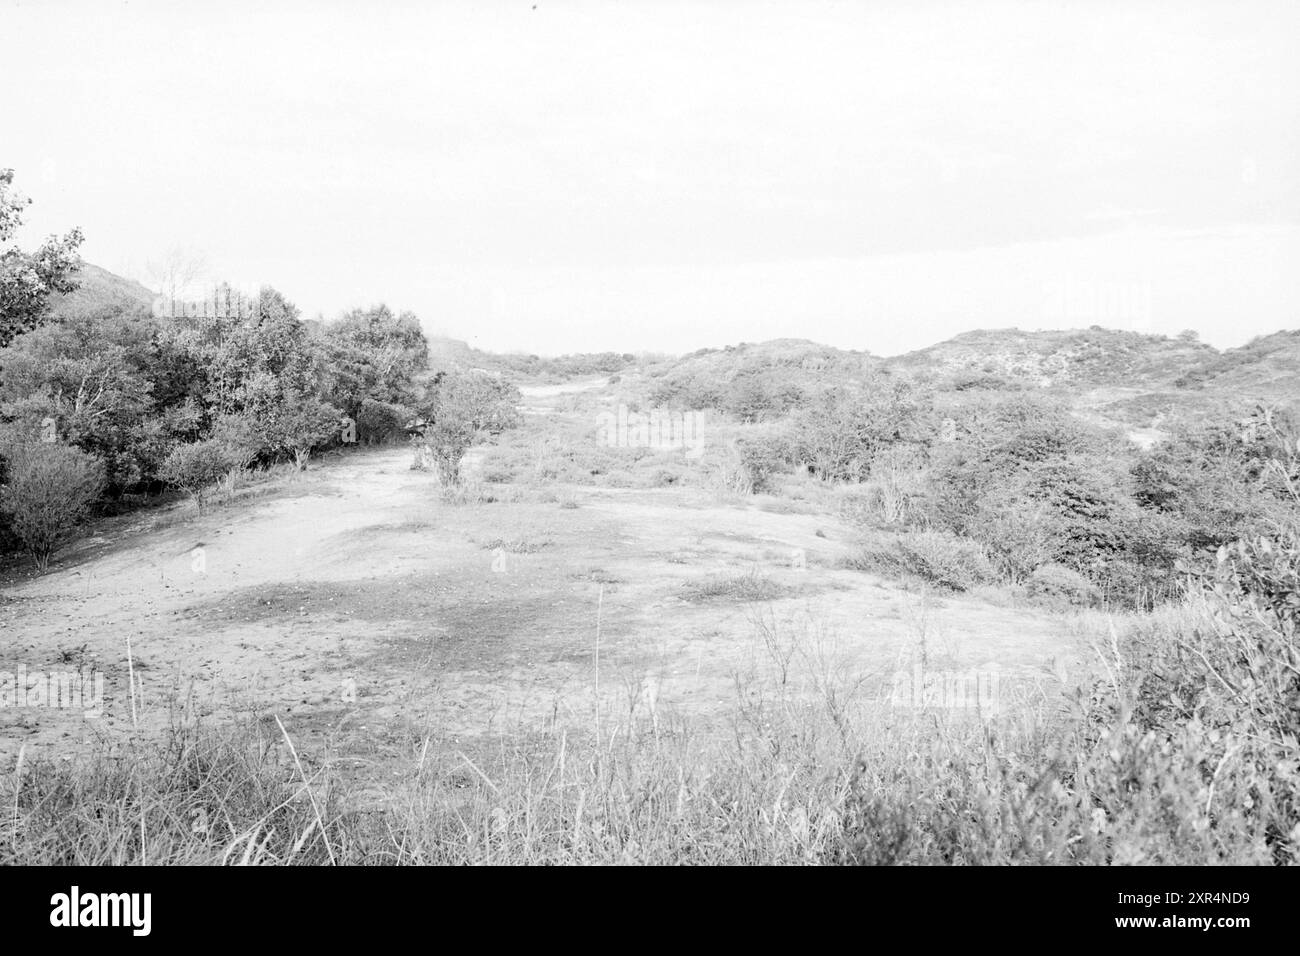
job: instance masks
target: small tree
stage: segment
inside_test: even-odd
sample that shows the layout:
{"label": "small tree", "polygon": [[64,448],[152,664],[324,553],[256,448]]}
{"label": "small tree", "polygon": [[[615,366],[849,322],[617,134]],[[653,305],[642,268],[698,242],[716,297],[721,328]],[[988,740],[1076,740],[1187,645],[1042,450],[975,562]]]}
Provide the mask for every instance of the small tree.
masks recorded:
{"label": "small tree", "polygon": [[297,396],[290,394],[277,412],[270,429],[270,444],[292,454],[298,470],[305,470],[312,449],[327,442],[341,434],[342,413],[338,408],[311,396]]}
{"label": "small tree", "polygon": [[356,422],[362,438],[368,444],[383,443],[391,439],[402,435],[405,423],[411,420],[414,414],[412,409],[404,405],[383,402],[366,397],[361,403]]}
{"label": "small tree", "polygon": [[74,447],[60,444],[31,443],[17,446],[8,453],[8,481],[0,490],[0,509],[8,516],[12,531],[33,557],[39,571],[43,573],[48,569],[50,557],[87,515],[105,487],[104,467],[100,460]]}
{"label": "small tree", "polygon": [[255,423],[247,414],[229,413],[219,417],[213,426],[209,437],[218,442],[225,450],[230,459],[232,468],[241,469],[247,468],[255,461],[262,450],[262,442]]}
{"label": "small tree", "polygon": [[435,465],[440,481],[446,485],[454,486],[460,483],[460,463],[469,448],[484,435],[495,435],[518,424],[517,405],[521,398],[518,389],[504,380],[479,372],[448,374],[440,378],[436,389],[420,409],[424,420],[432,423],[425,427],[420,441]]}
{"label": "small tree", "polygon": [[160,470],[160,476],[164,482],[189,494],[194,501],[198,510],[202,512],[206,495],[214,483],[234,467],[234,462],[226,445],[220,439],[210,438],[202,441],[176,446],[165,460]]}

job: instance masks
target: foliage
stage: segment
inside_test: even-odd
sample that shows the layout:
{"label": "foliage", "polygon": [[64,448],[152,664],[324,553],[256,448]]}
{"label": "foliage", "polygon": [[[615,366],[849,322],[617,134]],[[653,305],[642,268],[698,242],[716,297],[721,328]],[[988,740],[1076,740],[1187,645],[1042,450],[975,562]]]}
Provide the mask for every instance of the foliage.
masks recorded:
{"label": "foliage", "polygon": [[201,511],[208,491],[214,483],[233,468],[236,464],[231,455],[230,446],[222,439],[210,438],[194,443],[178,445],[169,453],[160,470],[160,476],[168,485],[188,493]]}
{"label": "foliage", "polygon": [[71,291],[75,286],[75,272],[80,262],[77,251],[83,239],[80,230],[75,228],[62,238],[50,237],[33,253],[24,253],[16,247],[6,247],[13,233],[22,224],[22,211],[31,201],[11,190],[15,171],[0,168],[0,348],[4,347],[17,335],[37,327],[48,315],[48,298],[54,293]]}
{"label": "foliage", "polygon": [[277,396],[277,400],[262,405],[263,410],[258,417],[264,446],[272,451],[292,454],[299,469],[304,468],[312,450],[339,436],[342,418],[340,410],[313,395],[289,390]]}
{"label": "foliage", "polygon": [[400,437],[404,437],[404,427],[414,416],[414,410],[406,405],[384,402],[368,397],[362,400],[356,419],[359,439],[367,443],[382,443]]}
{"label": "foliage", "polygon": [[971,540],[940,531],[919,531],[866,540],[857,553],[846,560],[847,567],[886,576],[914,576],[927,583],[950,590],[963,591],[994,580],[995,571],[983,549]]}
{"label": "foliage", "polygon": [[519,390],[506,380],[486,373],[470,371],[449,373],[440,376],[418,407],[423,420],[428,423],[418,441],[432,458],[443,485],[457,485],[460,480],[460,463],[471,445],[483,437],[494,436],[519,424],[517,406],[521,399]]}
{"label": "foliage", "polygon": [[7,462],[6,482],[0,489],[0,509],[8,519],[12,531],[32,556],[40,572],[47,570],[51,555],[67,540],[76,527],[89,513],[103,489],[105,483],[102,463],[79,449],[63,444],[34,442],[12,445],[4,451]]}
{"label": "foliage", "polygon": [[1027,582],[1027,591],[1031,596],[1051,602],[1085,606],[1093,604],[1099,596],[1098,588],[1084,576],[1072,568],[1059,564],[1049,563],[1038,567],[1031,573]]}
{"label": "foliage", "polygon": [[[329,401],[357,422],[365,440],[371,430],[390,432],[392,427],[382,425],[377,416],[382,416],[382,406],[407,406],[414,400],[413,383],[416,376],[428,366],[429,356],[428,344],[416,316],[408,311],[395,316],[387,306],[382,304],[368,310],[354,310],[323,327],[321,343],[328,371],[324,392]],[[370,402],[370,415],[365,411]]]}
{"label": "foliage", "polygon": [[792,453],[824,480],[861,482],[869,478],[875,458],[894,445],[923,445],[932,427],[930,417],[932,400],[929,394],[906,381],[882,380],[864,389],[830,388],[815,398],[792,417],[790,432],[795,437]]}

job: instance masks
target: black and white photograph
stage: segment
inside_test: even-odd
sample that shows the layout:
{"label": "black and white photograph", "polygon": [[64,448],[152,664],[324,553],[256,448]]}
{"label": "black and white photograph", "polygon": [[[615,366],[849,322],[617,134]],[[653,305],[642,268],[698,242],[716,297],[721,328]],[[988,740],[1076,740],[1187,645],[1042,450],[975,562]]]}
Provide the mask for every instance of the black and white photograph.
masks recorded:
{"label": "black and white photograph", "polygon": [[[1153,2],[582,0],[161,2],[0,0],[0,865],[89,871],[24,919],[148,936],[149,899],[113,895],[115,868],[242,867],[1282,867],[1300,863],[1300,6],[1288,0]],[[1091,914],[1113,928],[1165,925],[1231,935],[1251,926],[1250,894],[1225,874],[1118,885]]]}

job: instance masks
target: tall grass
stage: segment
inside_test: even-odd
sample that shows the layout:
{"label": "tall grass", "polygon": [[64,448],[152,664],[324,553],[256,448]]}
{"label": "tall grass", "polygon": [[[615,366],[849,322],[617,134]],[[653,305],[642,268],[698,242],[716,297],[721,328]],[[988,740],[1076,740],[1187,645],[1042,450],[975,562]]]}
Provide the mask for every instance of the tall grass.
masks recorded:
{"label": "tall grass", "polygon": [[1295,629],[1229,593],[1200,592],[1183,604],[1154,614],[1113,618],[1094,611],[1079,617],[1092,644],[1089,668],[1068,681],[1017,685],[996,715],[890,704],[881,692],[885,675],[848,671],[825,635],[754,613],[753,655],[735,666],[731,703],[711,715],[686,717],[662,698],[654,714],[606,695],[598,721],[505,733],[469,744],[428,733],[404,760],[369,774],[309,752],[273,722],[245,722],[219,729],[178,725],[159,741],[106,748],[79,761],[28,760],[1,778],[0,863],[390,863],[955,864],[1300,863]]}

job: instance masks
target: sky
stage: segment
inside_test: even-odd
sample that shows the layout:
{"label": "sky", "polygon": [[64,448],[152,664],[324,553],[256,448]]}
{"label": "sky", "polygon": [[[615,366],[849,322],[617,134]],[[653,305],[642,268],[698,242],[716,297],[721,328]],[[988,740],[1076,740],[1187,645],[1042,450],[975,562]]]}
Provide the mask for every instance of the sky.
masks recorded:
{"label": "sky", "polygon": [[0,166],[16,169],[15,187],[34,200],[17,240],[26,247],[80,225],[85,259],[156,285],[156,265],[175,253],[204,263],[204,280],[278,288],[312,318],[381,302],[417,313],[427,329],[499,351],[674,351],[791,336],[890,356],[973,329],[1110,327],[1173,335],[1189,327],[1220,348],[1300,323],[1300,5],[1293,2],[785,2],[276,2],[0,2]]}

